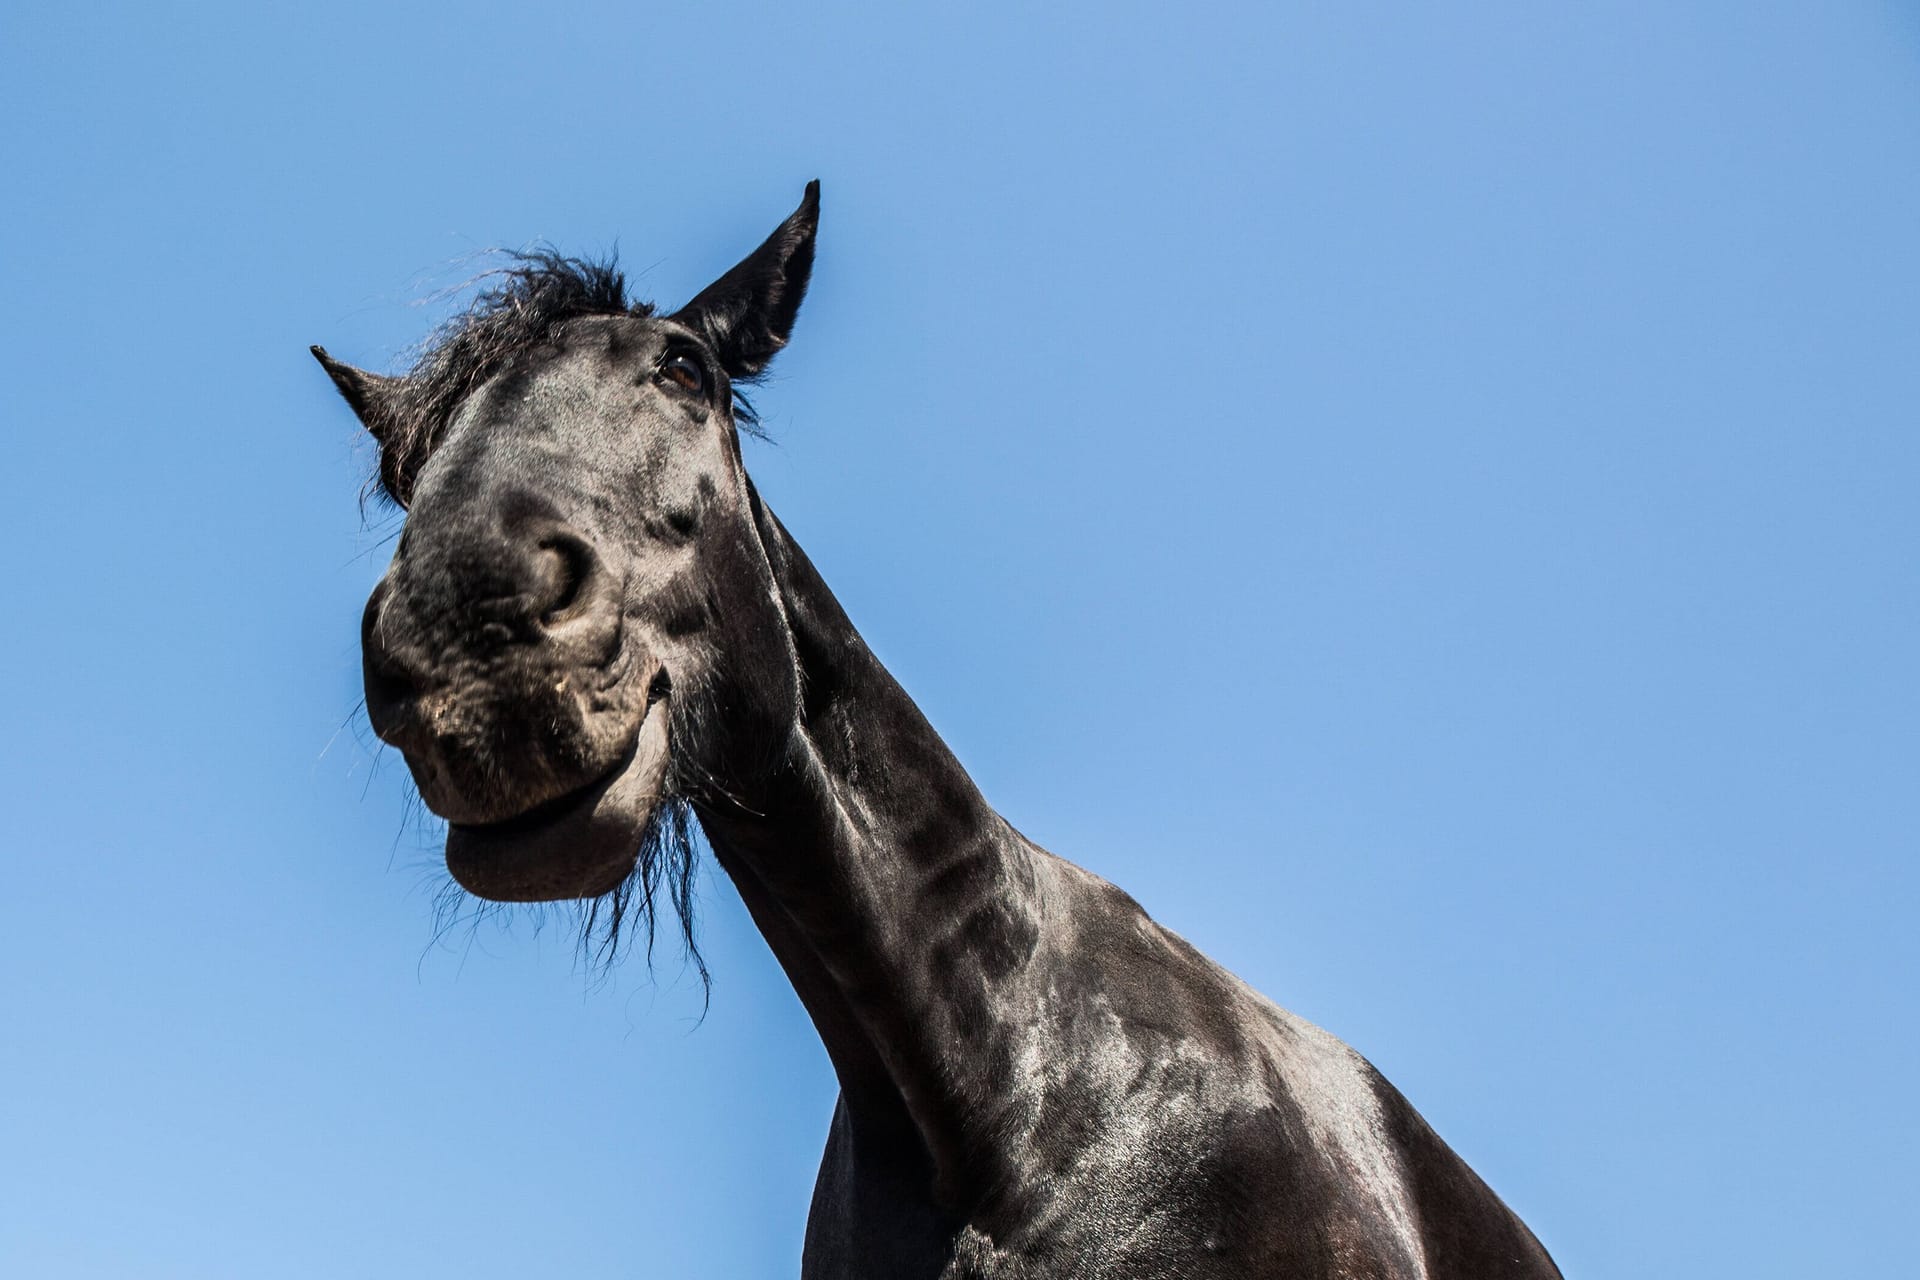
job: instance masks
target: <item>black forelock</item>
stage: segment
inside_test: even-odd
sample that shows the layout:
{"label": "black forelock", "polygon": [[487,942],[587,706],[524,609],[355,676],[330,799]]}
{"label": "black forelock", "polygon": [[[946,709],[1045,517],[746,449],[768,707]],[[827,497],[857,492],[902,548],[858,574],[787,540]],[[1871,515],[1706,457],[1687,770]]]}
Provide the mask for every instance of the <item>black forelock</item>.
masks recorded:
{"label": "black forelock", "polygon": [[488,284],[461,313],[442,326],[428,341],[413,368],[404,375],[382,443],[378,491],[404,507],[410,498],[413,480],[461,402],[520,353],[545,343],[558,325],[579,317],[598,315],[653,316],[653,305],[628,299],[625,278],[612,257],[596,260],[567,257],[551,250],[509,251],[508,264],[481,277]]}
{"label": "black forelock", "polygon": [[[413,367],[399,379],[397,394],[384,406],[379,467],[368,490],[404,508],[410,503],[415,478],[462,402],[521,353],[545,344],[559,325],[582,316],[619,315],[644,318],[658,314],[653,304],[628,298],[625,278],[613,255],[598,260],[569,257],[549,249],[502,251],[509,263],[480,277],[489,283],[464,309],[427,338]],[[751,434],[761,436],[759,416],[733,379],[729,381],[730,407],[734,425]]]}

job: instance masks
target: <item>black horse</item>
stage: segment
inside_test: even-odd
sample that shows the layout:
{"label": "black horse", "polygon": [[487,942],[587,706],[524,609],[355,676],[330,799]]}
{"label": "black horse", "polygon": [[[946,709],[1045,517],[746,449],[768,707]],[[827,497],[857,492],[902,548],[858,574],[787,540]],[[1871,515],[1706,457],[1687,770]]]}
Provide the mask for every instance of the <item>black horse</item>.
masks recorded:
{"label": "black horse", "polygon": [[380,487],[410,512],[391,567],[367,604],[363,634],[368,716],[378,736],[401,749],[427,806],[447,820],[446,862],[462,887],[492,900],[598,899],[615,917],[687,888],[686,824],[696,820],[818,1027],[842,1087],[807,1225],[802,1274],[815,1280],[1011,1280],[1016,1277],[1553,1277],[1559,1272],[1529,1231],[1362,1058],[1326,1033],[1278,1008],[1151,919],[1121,890],[1028,842],[990,807],[916,707],[869,651],[807,558],[757,494],[743,467],[738,432],[753,421],[734,386],[759,374],[789,337],[814,261],[818,186],[760,248],[671,316],[631,302],[612,268],[549,256],[524,258],[401,379],[368,374],[313,351],[380,446]]}

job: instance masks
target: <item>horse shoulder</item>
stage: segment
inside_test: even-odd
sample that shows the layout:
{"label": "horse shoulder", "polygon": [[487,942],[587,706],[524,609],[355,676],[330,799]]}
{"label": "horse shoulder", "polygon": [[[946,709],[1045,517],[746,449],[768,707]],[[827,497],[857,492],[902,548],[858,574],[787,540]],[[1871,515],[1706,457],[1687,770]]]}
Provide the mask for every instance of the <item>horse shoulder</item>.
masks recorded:
{"label": "horse shoulder", "polygon": [[[1424,1277],[1418,1196],[1397,1143],[1404,1102],[1361,1056],[1329,1033],[1275,1005],[1147,915],[1129,896],[1089,872],[1061,863],[1057,891],[1068,925],[1052,934],[1065,942],[1044,972],[1026,1085],[1044,1119],[1029,1139],[1029,1160],[1045,1163],[1085,1224],[1097,1203],[1129,1206],[1139,1221],[1104,1226],[1129,1254],[1185,1259],[1172,1274]],[[1082,1238],[1075,1249],[1101,1251],[1100,1242]]]}

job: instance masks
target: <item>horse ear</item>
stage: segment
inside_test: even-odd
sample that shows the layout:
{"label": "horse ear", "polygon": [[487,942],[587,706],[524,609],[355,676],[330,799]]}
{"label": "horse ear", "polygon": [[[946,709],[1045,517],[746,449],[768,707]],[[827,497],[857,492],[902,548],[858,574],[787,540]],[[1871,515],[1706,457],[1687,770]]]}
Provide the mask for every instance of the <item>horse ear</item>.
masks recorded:
{"label": "horse ear", "polygon": [[809,182],[801,204],[760,247],[695,297],[671,318],[705,333],[730,377],[749,378],[761,372],[787,341],[808,283],[814,256],[819,206],[819,181]]}
{"label": "horse ear", "polygon": [[402,379],[375,374],[335,360],[319,345],[309,348],[358,418],[377,441],[386,442],[395,419]]}

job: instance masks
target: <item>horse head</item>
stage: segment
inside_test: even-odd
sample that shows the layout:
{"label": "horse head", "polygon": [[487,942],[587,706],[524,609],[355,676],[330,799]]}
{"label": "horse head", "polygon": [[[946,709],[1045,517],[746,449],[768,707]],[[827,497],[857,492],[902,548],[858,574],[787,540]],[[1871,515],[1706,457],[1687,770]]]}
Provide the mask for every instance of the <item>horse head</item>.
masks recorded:
{"label": "horse head", "polygon": [[650,846],[672,802],[726,789],[725,772],[775,754],[799,698],[795,661],[755,519],[757,501],[742,464],[738,430],[751,416],[733,389],[758,375],[787,340],[810,276],[818,209],[818,185],[760,248],[671,315],[631,302],[613,269],[544,254],[522,258],[401,377],[380,377],[314,352],[380,448],[380,488],[408,513],[394,558],[363,613],[366,713],[377,736],[401,750],[426,806],[446,821],[449,871],[467,891],[501,902],[596,897],[621,885]]}

